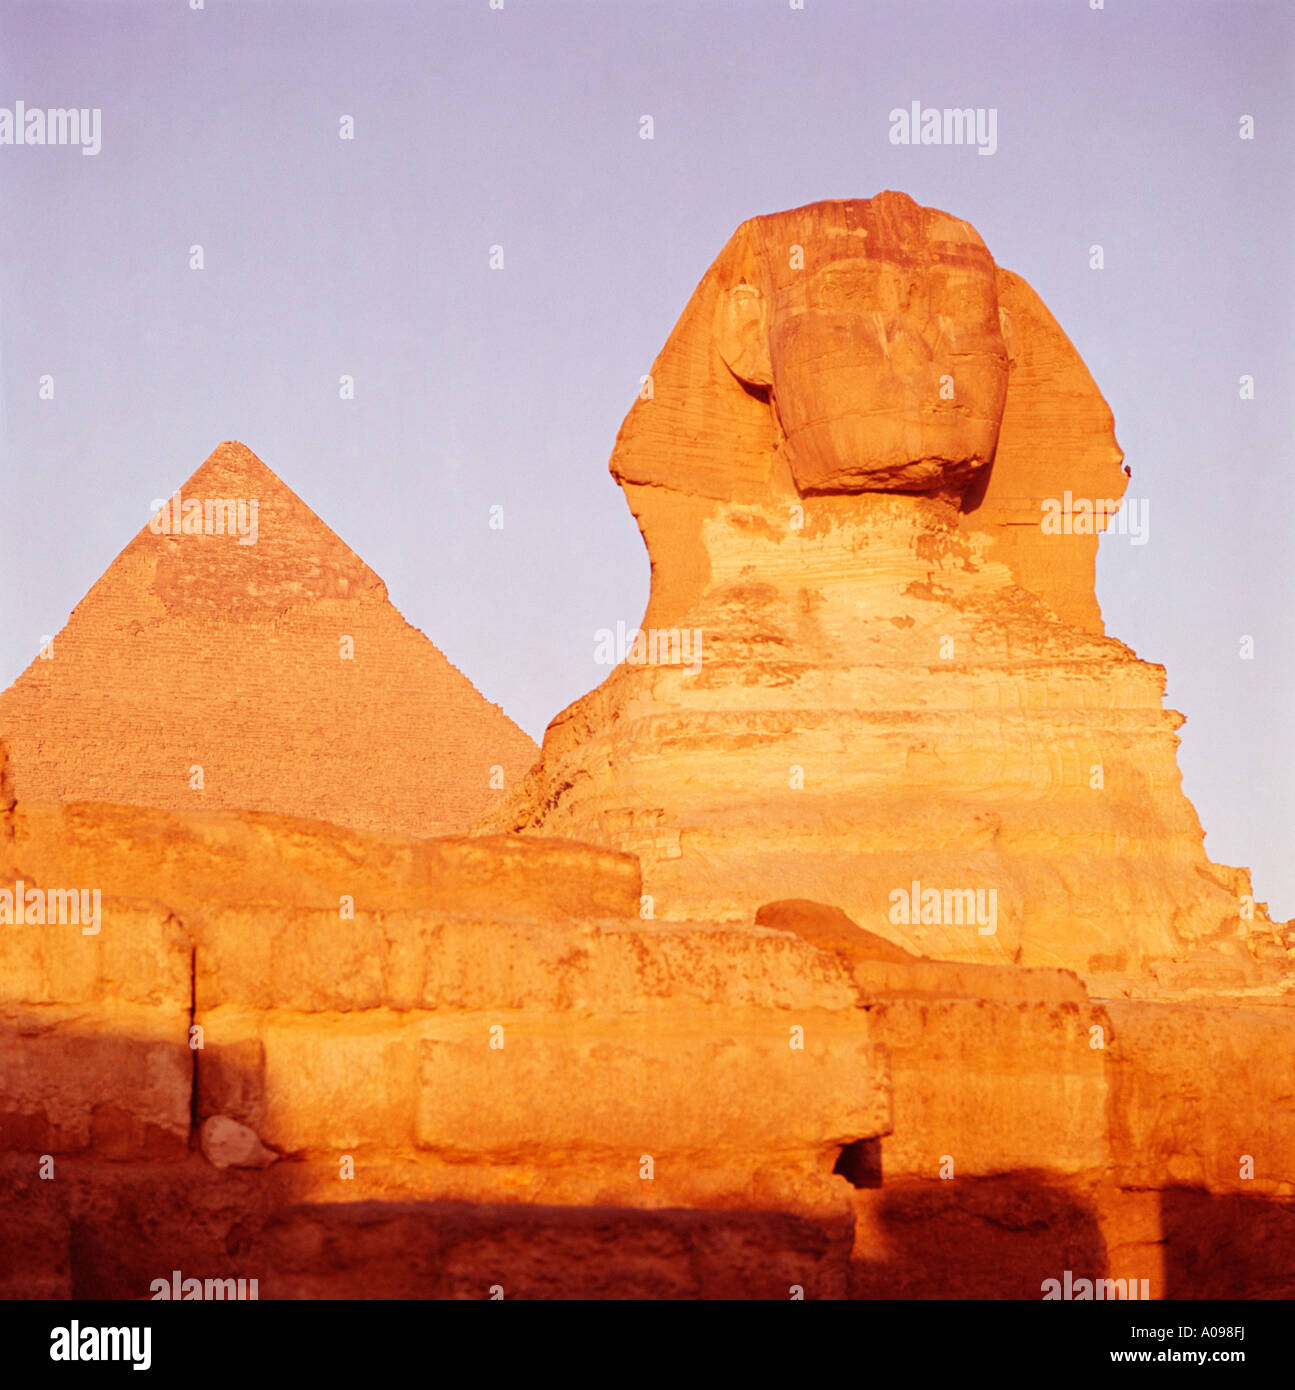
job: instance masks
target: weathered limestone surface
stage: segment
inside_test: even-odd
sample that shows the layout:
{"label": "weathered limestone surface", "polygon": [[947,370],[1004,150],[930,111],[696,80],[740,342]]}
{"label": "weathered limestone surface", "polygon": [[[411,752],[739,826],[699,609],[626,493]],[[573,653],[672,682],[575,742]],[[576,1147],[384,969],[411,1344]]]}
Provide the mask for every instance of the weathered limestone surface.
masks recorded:
{"label": "weathered limestone surface", "polygon": [[112,805],[22,803],[8,817],[9,842],[0,842],[0,871],[11,860],[13,871],[61,885],[93,884],[108,893],[161,899],[191,912],[210,912],[227,903],[276,902],[341,911],[341,899],[350,897],[354,908],[425,908],[529,915],[551,911],[620,917],[638,913],[641,870],[632,856],[581,844],[510,837],[449,837],[418,839],[361,833],[319,822],[254,813],[182,813]]}
{"label": "weathered limestone surface", "polygon": [[[1097,535],[1044,536],[1038,503],[1064,490],[1117,499],[1123,486],[1108,411],[1070,345],[1027,285],[998,268],[968,225],[890,194],[757,219],[740,229],[691,300],[612,456],[654,559],[648,626],[702,631],[701,668],[629,662],[551,725],[539,766],[483,826],[502,833],[428,837],[489,804],[465,770],[503,727],[468,686],[463,706],[421,703],[447,672],[424,639],[398,639],[379,582],[242,451],[219,449],[193,492],[263,485],[279,540],[254,564],[236,551],[137,538],[74,616],[48,672],[28,673],[0,703],[18,744],[12,765],[0,739],[0,1297],[141,1298],[157,1278],[256,1279],[265,1298],[1026,1298],[1061,1276],[1147,1282],[1151,1298],[1295,1297],[1295,983],[1284,926],[1240,915],[1248,876],[1209,863],[1175,763],[1177,717],[1162,708],[1163,674],[1105,635],[1091,590]],[[229,801],[162,795],[158,761],[124,792],[125,758],[144,734],[171,760],[180,728],[239,731],[253,648],[302,656],[344,619],[394,663],[373,687],[276,683],[267,695],[276,744],[208,744]],[[94,925],[18,916],[3,898],[18,890],[98,893]],[[164,672],[164,644],[206,630],[232,685]],[[415,772],[391,761],[436,715],[439,739]],[[86,730],[67,723],[67,691],[85,696]],[[918,915],[896,921],[895,890],[916,892]],[[324,748],[339,763],[307,770],[296,758]]]}
{"label": "weathered limestone surface", "polygon": [[[162,904],[103,896],[97,932],[87,934],[74,924],[0,924],[0,1149],[56,1154],[90,1150],[115,1158],[181,1155],[188,1147],[193,1063],[186,1036],[192,999],[192,942],[182,924]],[[4,838],[0,820],[0,887],[12,892],[16,879],[5,867]]]}
{"label": "weathered limestone surface", "polygon": [[[455,900],[453,874],[435,880],[436,906],[404,902],[425,842],[378,841],[353,918],[329,901],[367,837],[284,818],[173,814],[103,806],[25,807],[0,814],[0,881],[21,870],[30,884],[57,884],[65,867],[112,874],[135,827],[141,856],[104,898],[98,935],[65,925],[0,925],[0,1246],[8,1295],[140,1297],[175,1267],[203,1277],[257,1277],[262,1297],[485,1297],[496,1283],[511,1297],[786,1297],[796,1284],[810,1297],[1039,1297],[1040,1282],[1066,1269],[1148,1280],[1154,1296],[1279,1295],[1292,1291],[1288,1230],[1295,1216],[1295,1111],[1288,1091],[1295,1013],[1287,1004],[1101,1002],[1070,971],[931,961],[869,936],[831,905],[782,899],[760,906],[761,925],[647,922],[632,914],[625,856],[571,844],[479,842]],[[505,912],[483,912],[477,897],[483,855],[511,886]],[[579,901],[544,885],[566,872],[584,881]],[[509,878],[509,864],[534,853],[528,878]],[[45,1155],[56,1178],[34,1179]]]}
{"label": "weathered limestone surface", "polygon": [[[653,561],[642,647],[549,725],[540,764],[478,828],[570,837],[637,853],[658,917],[747,922],[760,903],[791,896],[838,905],[861,927],[910,951],[952,960],[1060,966],[1146,980],[1188,954],[1211,961],[1232,989],[1255,987],[1263,974],[1245,943],[1249,874],[1210,863],[1176,763],[1180,716],[1163,708],[1164,672],[1104,633],[1092,590],[1098,534],[1045,534],[1040,501],[1065,494],[1117,504],[1125,486],[1109,410],[1074,350],[1030,288],[998,267],[969,225],[891,193],[866,201],[825,203],[744,223],[706,274],[653,368],[651,397],[635,401],[611,457]],[[956,916],[964,889],[995,895],[992,921]],[[954,915],[894,900],[916,885],[953,899]]]}
{"label": "weathered limestone surface", "polygon": [[[232,499],[258,503],[254,544],[230,534],[156,534],[146,524],[83,599],[53,642],[49,660],[38,657],[0,699],[0,736],[9,746],[14,792],[27,801],[103,801],[172,809],[253,810],[326,820],[370,831],[429,836],[463,830],[502,794],[491,787],[492,768],[499,767],[506,786],[526,771],[536,754],[533,742],[393,608],[382,581],[244,445],[227,441],[178,489],[181,500]],[[193,766],[202,767],[202,790],[190,786]],[[354,657],[342,660],[342,639],[351,639]]]}
{"label": "weathered limestone surface", "polygon": [[1246,1194],[1252,1199],[1295,1194],[1295,1050],[1291,1006],[1257,1004],[1221,1008],[1217,1000],[1170,1004],[1112,1001],[1108,1007],[1115,1042],[1112,1051],[1111,1142],[1118,1159],[1117,1176],[1126,1187],[1157,1187],[1169,1181],[1177,1188]]}

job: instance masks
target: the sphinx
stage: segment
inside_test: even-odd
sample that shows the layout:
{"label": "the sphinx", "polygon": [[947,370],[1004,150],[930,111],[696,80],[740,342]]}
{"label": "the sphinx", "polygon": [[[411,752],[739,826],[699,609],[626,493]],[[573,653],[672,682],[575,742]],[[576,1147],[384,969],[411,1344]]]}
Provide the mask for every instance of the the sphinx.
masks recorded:
{"label": "the sphinx", "polygon": [[[1110,411],[1074,349],[1028,284],[999,267],[969,224],[889,191],[869,200],[825,202],[744,222],[696,289],[623,425],[610,461],[651,553],[651,595],[640,640],[605,682],[551,722],[538,766],[482,828],[572,837],[638,853],[656,917],[746,920],[771,899],[808,898],[842,907],[859,925],[916,952],[953,959],[1067,966],[1100,975],[1167,979],[1185,956],[1246,978],[1267,925],[1244,871],[1211,864],[1176,764],[1178,715],[1163,708],[1164,672],[1105,634],[1093,587],[1098,534],[1126,487]],[[1041,525],[1046,507],[1070,494],[1077,520],[1058,535]]]}

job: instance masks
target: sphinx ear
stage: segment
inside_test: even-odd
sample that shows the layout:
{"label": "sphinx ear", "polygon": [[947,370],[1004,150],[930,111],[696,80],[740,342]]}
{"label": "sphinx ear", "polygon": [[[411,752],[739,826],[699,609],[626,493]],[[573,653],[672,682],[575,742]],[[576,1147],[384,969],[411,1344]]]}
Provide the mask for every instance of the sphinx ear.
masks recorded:
{"label": "sphinx ear", "polygon": [[747,384],[764,387],[773,385],[769,345],[769,314],[767,299],[757,287],[743,282],[720,294],[713,325],[714,338],[719,353],[733,374]]}

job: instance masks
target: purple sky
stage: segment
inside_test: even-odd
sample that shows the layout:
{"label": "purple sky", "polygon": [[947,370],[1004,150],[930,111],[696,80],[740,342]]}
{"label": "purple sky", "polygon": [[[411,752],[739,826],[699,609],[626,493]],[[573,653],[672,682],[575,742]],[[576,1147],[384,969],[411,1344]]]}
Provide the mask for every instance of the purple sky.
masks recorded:
{"label": "purple sky", "polygon": [[[890,187],[972,221],[999,263],[1026,276],[1075,343],[1113,409],[1136,496],[1150,499],[1150,543],[1103,539],[1097,585],[1109,632],[1169,670],[1169,704],[1187,714],[1180,762],[1215,860],[1254,867],[1256,891],[1282,917],[1295,913],[1295,744],[1285,722],[1295,684],[1292,602],[1292,105],[1295,14],[1284,4],[1057,0],[1010,3],[784,0],[564,3],[553,0],[303,3],[280,0],[115,0],[73,4],[5,2],[0,10],[0,105],[101,107],[103,149],[0,147],[0,686],[14,679],[164,496],[227,437],[244,441],[383,577],[398,608],[531,734],[607,673],[593,663],[595,629],[641,617],[649,584],[646,552],[605,460],[640,380],[714,255],[743,218],[828,197],[865,197]],[[998,149],[891,146],[887,113],[912,103],[997,108]],[[343,372],[356,377],[356,400],[337,399]],[[355,140],[337,138],[342,114],[355,117]],[[504,530],[488,529],[490,505],[504,505]],[[1105,270],[1089,269],[1090,244],[1104,246]],[[203,245],[205,270],[188,269],[190,245]],[[1240,400],[1241,374],[1255,376],[1255,400]],[[1255,660],[1238,659],[1242,634],[1254,636]],[[505,270],[488,269],[493,243],[504,246]],[[1238,138],[1243,114],[1255,117],[1255,140]],[[641,115],[654,117],[655,140],[639,139]],[[38,399],[44,373],[55,378],[54,400]]]}

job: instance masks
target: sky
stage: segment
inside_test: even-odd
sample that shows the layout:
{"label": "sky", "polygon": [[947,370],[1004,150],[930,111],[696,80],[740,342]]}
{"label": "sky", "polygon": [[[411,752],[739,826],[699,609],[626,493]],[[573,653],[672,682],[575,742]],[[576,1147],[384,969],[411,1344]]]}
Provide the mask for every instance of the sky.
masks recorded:
{"label": "sky", "polygon": [[[606,462],[623,416],[693,289],[736,226],[749,215],[894,188],[973,223],[1000,264],[1026,277],[1075,344],[1112,408],[1136,496],[1149,504],[1150,538],[1103,537],[1096,586],[1109,632],[1168,671],[1168,705],[1186,715],[1179,761],[1215,861],[1253,867],[1256,893],[1280,919],[1295,914],[1295,745],[1286,722],[1295,689],[1293,412],[1292,119],[1295,13],[1287,3],[1113,0],[889,0],[638,0],[634,3],[492,0],[89,0],[0,0],[0,105],[99,109],[99,150],[0,144],[0,687],[16,678],[150,514],[225,438],[243,441],[385,580],[394,605],[531,735],[607,674],[594,660],[596,630],[639,620],[648,594],[648,556]],[[892,144],[890,112],[914,103],[996,110],[997,149]]]}

